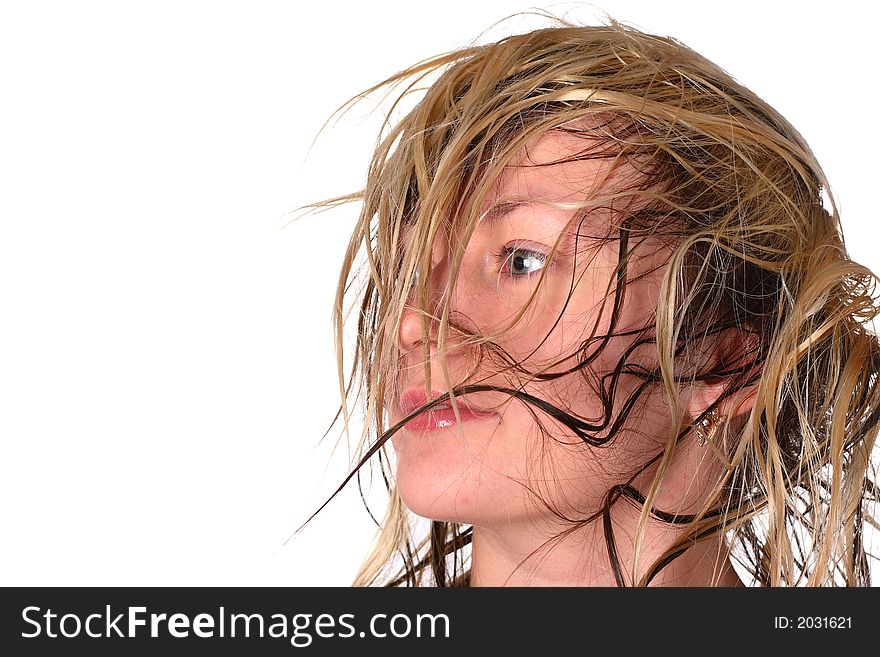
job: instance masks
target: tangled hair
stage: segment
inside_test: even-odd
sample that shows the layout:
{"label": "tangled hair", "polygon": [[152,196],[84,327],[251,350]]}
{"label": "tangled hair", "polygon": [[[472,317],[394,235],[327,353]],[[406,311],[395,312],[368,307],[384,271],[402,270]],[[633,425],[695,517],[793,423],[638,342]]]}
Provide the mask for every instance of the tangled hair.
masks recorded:
{"label": "tangled hair", "polygon": [[[752,388],[755,402],[713,447],[726,468],[695,514],[653,504],[668,463],[705,414],[679,430],[646,463],[638,463],[608,491],[600,508],[578,516],[559,513],[573,529],[602,522],[609,558],[618,585],[645,585],[693,544],[721,536],[759,586],[870,585],[869,562],[862,536],[876,500],[871,457],[878,426],[880,345],[867,326],[878,312],[873,273],[847,256],[835,202],[824,174],[804,139],[782,116],[720,68],[675,39],[650,35],[612,20],[601,26],[576,25],[554,17],[555,25],[442,54],[403,70],[348,101],[341,109],[381,88],[406,87],[394,102],[370,163],[366,186],[359,192],[304,206],[314,211],[356,201],[363,204],[341,270],[333,316],[342,404],[333,424],[343,417],[347,433],[352,404],[361,403],[366,420],[356,464],[338,492],[370,462],[382,472],[391,499],[373,549],[356,578],[355,585],[468,585],[472,526],[434,519],[424,535],[397,492],[386,441],[414,416],[447,399],[491,389],[564,426],[584,445],[597,449],[614,441],[642,396],[656,390],[677,418],[682,391],[704,382],[724,382],[723,393],[706,413],[736,393]],[[573,367],[543,367],[535,372],[503,350],[496,335],[478,335],[456,321],[449,302],[466,246],[503,171],[531,139],[553,130],[586,137],[579,160],[600,159],[637,166],[640,175],[622,188],[571,205],[573,226],[599,208],[611,213],[606,232],[581,236],[589,243],[613,244],[619,256],[602,310],[608,330],[587,326]],[[446,230],[460,238],[451,242],[449,285],[434,314],[422,313],[427,376],[429,322],[436,322],[438,354],[444,354],[450,329],[513,383],[505,386],[469,381],[455,386],[442,364],[448,392],[388,428],[386,402],[397,394],[395,373],[402,357],[394,336],[413,293],[419,308],[428,308],[425,286],[435,237]],[[640,509],[640,533],[649,520],[680,526],[682,535],[639,579],[620,564],[610,514],[617,503]],[[654,314],[640,327],[621,328],[619,314],[637,249],[649,236],[671,247]],[[523,391],[518,382],[552,380],[576,376],[590,382],[604,411],[601,417],[582,417]],[[357,341],[346,382],[342,333],[350,294],[358,300]],[[623,336],[630,346],[607,373],[590,370],[611,338]],[[732,360],[706,359],[706,345],[733,331],[741,346]],[[394,126],[390,115],[415,90],[426,93]],[[623,399],[621,380],[639,381]],[[645,485],[638,476],[652,466],[653,479]],[[645,367],[644,350],[649,350],[657,366]],[[526,320],[524,307],[507,328]],[[417,85],[435,75],[426,91]]]}

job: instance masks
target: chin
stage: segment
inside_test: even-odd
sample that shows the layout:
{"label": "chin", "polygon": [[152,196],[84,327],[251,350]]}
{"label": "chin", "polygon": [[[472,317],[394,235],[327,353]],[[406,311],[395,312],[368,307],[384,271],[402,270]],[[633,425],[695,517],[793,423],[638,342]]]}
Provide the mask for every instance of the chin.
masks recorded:
{"label": "chin", "polygon": [[469,464],[463,461],[468,458],[462,449],[460,462],[454,463],[448,457],[439,462],[398,456],[396,479],[399,494],[406,507],[416,515],[429,519],[477,525],[492,524],[500,521],[509,522],[512,518],[521,514],[523,507],[522,501],[524,490],[521,485],[507,477],[493,472],[485,465],[471,458]]}
{"label": "chin", "polygon": [[526,490],[519,481],[527,467],[523,460],[528,456],[522,441],[528,440],[529,432],[517,430],[519,424],[510,422],[507,415],[503,421],[498,417],[465,422],[460,427],[450,426],[426,431],[403,429],[392,437],[396,458],[396,482],[399,494],[406,507],[416,515],[430,519],[478,525],[502,522],[507,523],[526,514]]}

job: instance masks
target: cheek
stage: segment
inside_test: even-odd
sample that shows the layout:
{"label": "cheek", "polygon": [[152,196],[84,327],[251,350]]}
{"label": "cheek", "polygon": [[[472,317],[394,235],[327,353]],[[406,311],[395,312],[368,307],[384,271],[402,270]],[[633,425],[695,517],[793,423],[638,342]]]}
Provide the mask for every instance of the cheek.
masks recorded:
{"label": "cheek", "polygon": [[594,448],[585,444],[566,428],[538,412],[542,427],[537,425],[528,409],[512,406],[505,415],[504,426],[490,436],[475,430],[467,430],[463,441],[452,431],[430,435],[405,434],[395,443],[397,460],[397,485],[402,498],[409,509],[423,517],[477,524],[506,523],[520,519],[554,516],[545,503],[553,510],[581,514],[594,512],[598,507],[609,487],[629,475],[634,455],[625,441],[603,448]]}
{"label": "cheek", "polygon": [[603,335],[610,329],[613,297],[607,299],[607,283],[594,276],[582,278],[572,291],[569,277],[553,280],[527,305],[534,286],[527,283],[512,284],[513,292],[493,294],[475,292],[465,297],[467,301],[456,306],[461,316],[471,319],[471,328],[478,334],[497,341],[518,363],[525,359],[532,370],[577,356],[584,343],[590,336]]}
{"label": "cheek", "polygon": [[463,440],[453,429],[421,434],[402,431],[394,442],[397,462],[396,481],[400,495],[407,507],[419,516],[435,519],[487,525],[548,516],[543,501],[558,509],[593,510],[610,484],[608,477],[613,468],[596,460],[610,455],[587,447],[563,427],[538,412],[543,428],[537,425],[529,410],[518,402],[511,402],[504,414],[503,421],[496,427],[465,426]]}
{"label": "cheek", "polygon": [[614,284],[618,253],[614,244],[608,244],[596,250],[585,251],[578,257],[574,271],[566,257],[547,270],[539,288],[537,280],[498,279],[490,284],[476,276],[459,282],[453,305],[461,314],[470,318],[480,334],[499,338],[503,346],[519,356],[531,354],[539,359],[557,359],[574,349],[592,334],[604,334],[609,330],[614,299]]}
{"label": "cheek", "polygon": [[[465,423],[461,435],[454,429],[426,432],[400,431],[392,438],[396,460],[396,482],[403,501],[411,511],[423,517],[477,524],[486,524],[547,515],[546,502],[554,509],[577,514],[591,513],[598,509],[609,487],[632,476],[633,464],[645,462],[657,446],[647,444],[641,432],[622,431],[606,446],[594,447],[587,444],[562,423],[517,399],[506,404],[499,423]],[[533,382],[524,387],[524,391],[588,422],[600,422],[605,411],[583,378],[575,374],[555,381]]]}

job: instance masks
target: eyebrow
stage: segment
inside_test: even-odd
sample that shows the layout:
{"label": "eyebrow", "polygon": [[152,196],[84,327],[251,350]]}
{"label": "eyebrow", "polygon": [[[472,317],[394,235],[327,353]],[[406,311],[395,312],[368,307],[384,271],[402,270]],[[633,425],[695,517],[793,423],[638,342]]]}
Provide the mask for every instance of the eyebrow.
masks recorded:
{"label": "eyebrow", "polygon": [[[535,201],[525,200],[506,200],[496,204],[486,212],[483,216],[482,224],[490,226],[514,211],[516,209],[521,207],[539,205]],[[598,208],[593,208],[584,215],[582,210],[578,210],[575,214],[581,214],[580,221],[574,223],[573,227],[569,228],[566,232],[566,237],[575,240],[581,235],[580,231],[580,227],[587,215],[593,214]]]}
{"label": "eyebrow", "polygon": [[497,221],[510,213],[517,208],[529,205],[533,205],[533,203],[529,201],[519,200],[512,200],[510,201],[504,201],[495,205],[486,212],[484,216],[484,221],[491,223]]}

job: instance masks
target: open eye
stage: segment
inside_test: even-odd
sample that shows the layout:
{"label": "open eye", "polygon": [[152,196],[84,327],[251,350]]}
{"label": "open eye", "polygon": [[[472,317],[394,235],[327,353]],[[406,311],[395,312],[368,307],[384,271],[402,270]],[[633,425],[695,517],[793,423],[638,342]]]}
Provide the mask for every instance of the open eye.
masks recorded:
{"label": "open eye", "polygon": [[515,246],[505,246],[495,254],[496,260],[499,264],[500,268],[500,272],[506,271],[509,276],[516,278],[521,278],[526,277],[539,271],[543,268],[546,255],[542,252],[527,248]]}

